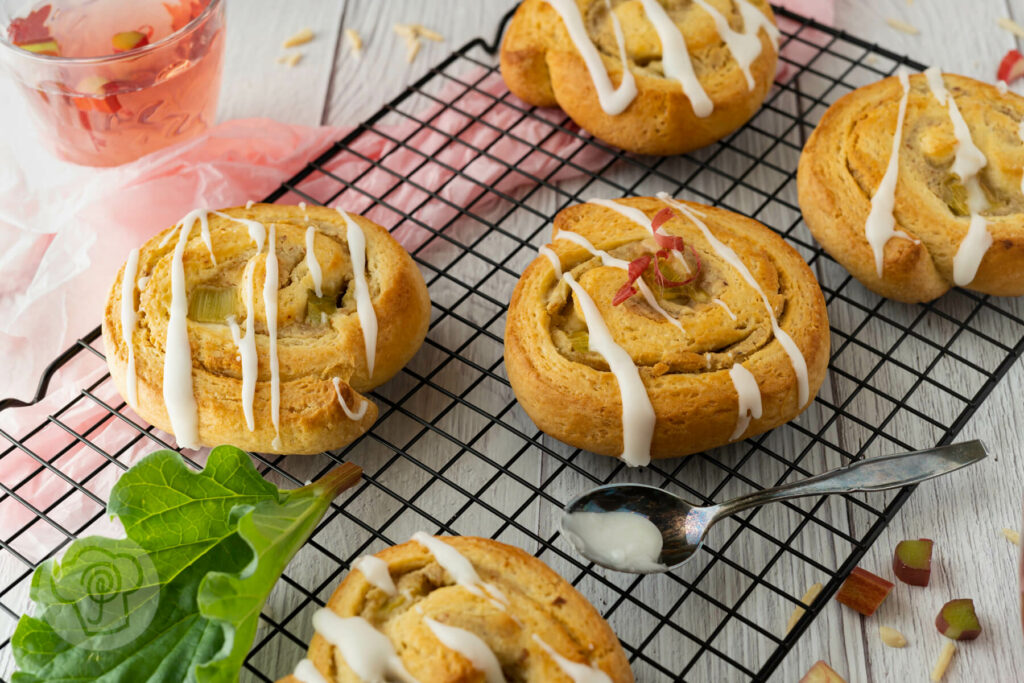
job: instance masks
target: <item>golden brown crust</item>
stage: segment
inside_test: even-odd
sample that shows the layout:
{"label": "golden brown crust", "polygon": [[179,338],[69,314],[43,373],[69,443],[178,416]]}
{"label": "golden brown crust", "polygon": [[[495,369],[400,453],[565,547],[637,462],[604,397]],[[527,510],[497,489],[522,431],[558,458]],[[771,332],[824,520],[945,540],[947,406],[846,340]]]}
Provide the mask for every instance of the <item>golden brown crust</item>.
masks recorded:
{"label": "golden brown crust", "polygon": [[[610,626],[580,593],[542,562],[518,548],[487,539],[472,537],[441,537],[472,563],[482,581],[497,587],[509,601],[506,610],[456,584],[425,547],[412,541],[380,551],[377,556],[386,562],[401,597],[391,598],[368,582],[360,571],[351,571],[332,595],[326,606],[341,617],[361,616],[388,636],[410,674],[423,683],[468,683],[484,680],[465,658],[442,645],[424,622],[426,618],[470,631],[485,641],[497,657],[508,680],[553,683],[571,683],[569,679],[532,638],[536,635],[565,658],[600,668],[616,683],[628,683],[634,680],[625,653]],[[321,635],[314,636],[307,657],[331,683],[345,683],[358,681],[341,656]],[[296,681],[292,675],[282,681]]]}
{"label": "golden brown crust", "polygon": [[[703,147],[737,129],[756,113],[772,85],[778,54],[764,29],[760,30],[761,52],[750,67],[755,86],[751,89],[717,30],[710,15],[694,3],[663,2],[676,25],[681,29],[699,80],[715,106],[709,117],[698,117],[678,81],[664,77],[661,65],[661,42],[638,0],[614,3],[625,36],[630,65],[638,86],[638,96],[620,115],[608,115],[601,107],[589,71],[570,38],[558,13],[544,0],[525,0],[518,8],[503,39],[500,56],[501,72],[510,91],[534,106],[559,106],[579,125],[597,137],[623,149],[642,154],[664,155],[679,154]],[[600,51],[613,84],[618,85],[623,71],[602,0],[577,0],[592,38]],[[726,16],[733,29],[742,29],[743,19],[730,0],[708,0]],[[769,5],[763,0],[750,0],[761,11],[775,22]]]}
{"label": "golden brown crust", "polygon": [[[800,160],[798,175],[799,202],[807,225],[820,244],[857,279],[877,294],[900,301],[917,302],[933,300],[953,287],[953,259],[971,221],[955,193],[959,178],[951,173],[956,143],[949,112],[931,93],[924,75],[910,76],[911,87],[900,150],[895,209],[896,226],[918,242],[896,237],[885,245],[882,277],[877,274],[874,255],[864,233],[872,201],[890,158],[902,89],[895,76],[855,90],[837,101],[826,112],[806,144]],[[984,212],[993,241],[968,289],[1001,296],[1024,295],[1024,196],[1021,191],[1024,145],[1018,132],[1024,116],[1024,98],[963,76],[944,74],[943,78],[969,128],[973,141],[988,158],[979,178],[992,207]]]}
{"label": "golden brown crust", "polygon": [[[627,276],[621,269],[601,266],[586,250],[567,240],[554,240],[550,247],[559,255],[564,272],[572,272],[597,305],[616,342],[627,351],[638,368],[657,418],[651,451],[653,459],[682,456],[728,443],[738,422],[738,396],[728,371],[738,362],[753,374],[761,391],[763,414],[742,433],[746,438],[773,428],[797,416],[807,405],[798,405],[797,377],[790,359],[774,334],[763,300],[734,267],[723,261],[695,225],[680,217],[662,226],[668,233],[680,236],[698,252],[704,267],[696,289],[675,303],[664,298],[653,278],[650,282],[660,305],[683,325],[685,335],[636,295],[617,307],[610,301]],[[528,266],[513,293],[506,330],[505,359],[510,382],[521,405],[541,430],[571,445],[605,455],[622,454],[622,406],[618,382],[598,353],[582,353],[568,345],[566,331],[580,326],[565,285],[557,285],[553,265],[541,255]],[[826,375],[830,338],[824,300],[813,274],[798,254],[775,233],[751,219],[724,210],[687,203],[700,213],[712,234],[735,251],[769,299],[782,329],[792,337],[806,361],[811,398]],[[584,236],[595,246],[627,261],[654,248],[648,230],[607,207],[585,204],[565,208],[555,217],[554,232],[568,230]],[[617,200],[652,217],[666,205],[659,199],[641,197]],[[738,319],[734,320],[715,299],[721,300]]]}
{"label": "golden brown crust", "polygon": [[[209,225],[216,265],[195,226],[184,250],[185,278],[190,295],[199,285],[233,289],[237,295],[236,314],[240,327],[245,328],[245,301],[242,284],[246,267],[253,269],[256,339],[259,370],[254,402],[254,432],[248,430],[242,407],[242,373],[239,352],[227,322],[187,322],[192,355],[193,392],[198,406],[199,440],[207,447],[229,442],[245,449],[264,452],[314,453],[341,447],[364,433],[374,422],[378,408],[361,395],[389,379],[414,355],[426,335],[430,304],[423,278],[410,257],[385,229],[360,216],[351,215],[366,236],[367,280],[378,324],[375,365],[372,377],[368,375],[364,340],[356,308],[345,221],[334,209],[257,204],[249,208],[226,209],[222,213],[275,226],[279,271],[278,306],[278,350],[280,374],[280,449],[273,446],[268,332],[262,295],[267,248],[258,253],[245,225],[210,213]],[[162,430],[172,431],[163,396],[163,372],[170,292],[170,267],[177,233],[161,245],[173,226],[152,238],[140,250],[138,277],[144,285],[137,290],[138,321],[134,337],[139,415]],[[104,312],[103,334],[111,376],[122,396],[127,396],[128,349],[121,330],[122,267],[111,289]],[[323,292],[329,296],[341,296],[341,307],[318,324],[306,320],[307,301],[315,285],[305,260],[305,232],[310,223],[317,228],[315,248],[323,273]],[[351,420],[340,407],[332,380],[340,377],[339,389],[349,408],[357,412],[364,401],[368,407],[362,419]]]}

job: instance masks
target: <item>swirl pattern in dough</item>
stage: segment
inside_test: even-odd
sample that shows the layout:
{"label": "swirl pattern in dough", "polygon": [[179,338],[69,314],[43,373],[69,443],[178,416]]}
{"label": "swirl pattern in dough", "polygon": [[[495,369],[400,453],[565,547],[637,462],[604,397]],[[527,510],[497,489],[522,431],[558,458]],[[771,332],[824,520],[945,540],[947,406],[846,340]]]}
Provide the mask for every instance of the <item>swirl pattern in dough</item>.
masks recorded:
{"label": "swirl pattern in dough", "polygon": [[[565,209],[555,217],[553,240],[525,270],[513,294],[506,327],[505,360],[510,382],[521,405],[542,431],[573,446],[606,455],[621,456],[630,465],[697,452],[767,431],[795,417],[806,407],[824,379],[829,349],[829,329],[823,297],[809,266],[780,237],[757,222],[727,211],[659,196],[593,201]],[[657,256],[667,238],[683,238],[685,266],[668,254],[659,267],[694,279],[684,287],[661,287],[652,263],[636,281],[637,293],[616,305],[631,263]],[[668,209],[670,218],[660,226],[655,225]]]}
{"label": "swirl pattern in dough", "polygon": [[702,147],[741,127],[757,111],[770,89],[775,74],[779,36],[769,4],[763,0],[525,0],[518,8],[503,39],[500,56],[502,76],[512,92],[534,106],[559,106],[579,125],[597,137],[629,152],[660,155],[678,154]]}
{"label": "swirl pattern in dough", "polygon": [[480,537],[431,537],[419,532],[410,541],[358,560],[322,610],[312,617],[316,631],[307,656],[282,683],[346,683],[373,680],[402,681],[406,683],[502,683],[506,681],[557,683],[631,683],[634,679],[621,644],[600,614],[568,583],[539,560],[517,548]]}
{"label": "swirl pattern in dough", "polygon": [[999,296],[1024,295],[1024,98],[970,78],[931,70],[921,74],[888,78],[846,94],[828,109],[803,149],[798,172],[799,203],[806,222],[817,241],[862,284],[882,296],[906,302],[930,301],[956,286]]}
{"label": "swirl pattern in dough", "polygon": [[364,218],[328,208],[254,204],[248,208],[191,212],[182,222],[158,234],[133,253],[118,274],[106,304],[103,332],[109,370],[119,391],[138,414],[156,426],[175,435],[179,445],[192,448],[228,443],[259,452],[314,453],[341,447],[365,432],[375,420],[378,408],[362,394],[390,379],[418,351],[427,330],[430,304],[423,278],[410,257],[385,229]]}

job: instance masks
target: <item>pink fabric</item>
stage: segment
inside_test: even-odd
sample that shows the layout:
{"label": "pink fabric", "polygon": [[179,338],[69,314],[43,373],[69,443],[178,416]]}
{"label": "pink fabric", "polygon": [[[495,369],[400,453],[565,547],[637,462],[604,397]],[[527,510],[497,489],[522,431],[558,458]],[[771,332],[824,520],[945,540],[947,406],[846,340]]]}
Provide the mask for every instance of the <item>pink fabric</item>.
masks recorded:
{"label": "pink fabric", "polygon": [[[217,208],[263,198],[348,131],[337,127],[308,128],[264,120],[237,120],[220,124],[199,139],[162,151],[116,169],[55,168],[53,174],[0,168],[0,306],[0,357],[6,358],[8,375],[0,388],[0,397],[30,397],[46,364],[99,322],[107,291],[128,251],[197,206]],[[469,92],[454,82],[438,97],[466,113],[432,107],[416,116],[434,129],[423,129],[410,118],[360,136],[351,152],[338,155],[326,167],[339,178],[356,181],[360,192],[346,192],[342,207],[363,214],[392,229],[407,248],[417,248],[431,235],[418,224],[440,228],[456,217],[460,206],[477,213],[536,178],[558,180],[578,173],[570,165],[551,175],[565,158],[587,170],[597,170],[609,161],[608,155],[570,135],[551,134],[550,124],[535,120],[523,121],[517,108],[493,100],[506,94],[501,78],[491,75],[478,86],[495,97]],[[88,488],[103,500],[120,471],[94,450],[52,423],[25,443],[34,455],[55,461],[70,479],[81,482],[97,468],[102,472],[90,480]],[[0,426],[19,437],[73,399],[104,372],[102,361],[85,352],[54,380],[46,398],[37,406],[0,413]],[[78,433],[93,427],[88,439],[109,452],[125,449],[120,461],[127,465],[154,447],[146,437],[132,445],[140,430],[108,415],[91,400],[83,400],[59,418],[64,426]],[[41,510],[67,491],[69,484],[46,471],[18,492],[33,506]],[[40,464],[28,454],[16,451],[2,460],[0,483],[13,488],[33,474]],[[14,546],[32,559],[40,559],[62,539],[53,529],[38,524]],[[299,189],[317,200],[325,200],[341,188],[337,181],[316,172]],[[0,507],[0,519],[13,529],[31,521],[35,514],[9,497]],[[833,4],[824,0],[792,0],[786,4],[830,22]],[[69,523],[96,507],[96,503],[74,495],[59,517]],[[99,386],[99,398],[114,406],[121,402],[109,382]],[[398,212],[382,206],[370,208],[371,198],[381,198]],[[561,121],[562,113],[548,110],[539,116]],[[366,159],[381,160],[384,168],[370,170]],[[792,45],[794,61],[803,58],[802,47]],[[487,148],[490,158],[480,156],[474,149]],[[398,151],[394,142],[411,136]],[[482,122],[473,122],[466,114],[480,115]],[[424,201],[434,192],[442,201]],[[140,428],[147,426],[128,411]],[[467,82],[481,74],[466,74]],[[540,143],[540,151],[525,143]]]}

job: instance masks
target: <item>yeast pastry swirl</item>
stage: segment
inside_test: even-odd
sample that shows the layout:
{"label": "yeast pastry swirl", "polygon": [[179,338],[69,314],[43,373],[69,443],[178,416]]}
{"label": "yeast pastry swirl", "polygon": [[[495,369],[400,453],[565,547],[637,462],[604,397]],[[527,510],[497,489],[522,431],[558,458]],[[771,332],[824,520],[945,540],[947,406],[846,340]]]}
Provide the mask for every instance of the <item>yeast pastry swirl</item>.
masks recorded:
{"label": "yeast pastry swirl", "polygon": [[[417,532],[413,540],[359,560],[328,601],[327,607],[313,616],[315,633],[306,659],[281,683],[346,683],[364,680],[388,680],[425,683],[466,683],[511,681],[562,683],[584,680],[596,683],[631,683],[634,679],[621,644],[600,614],[568,583],[539,560],[517,548],[487,539],[471,537],[431,537]],[[357,676],[356,670],[378,678]]]}
{"label": "yeast pastry swirl", "polygon": [[[1024,98],[967,77],[931,71],[906,77],[906,89],[895,76],[850,92],[829,108],[810,137],[801,156],[798,175],[799,203],[808,227],[827,252],[868,288],[884,297],[916,303],[936,299],[955,285],[997,296],[1024,295]],[[901,108],[905,109],[898,140]]]}
{"label": "yeast pastry swirl", "polygon": [[512,92],[534,106],[560,106],[577,124],[601,139],[631,152],[661,155],[678,154],[707,145],[740,127],[757,111],[771,87],[776,69],[778,34],[769,4],[763,0],[525,0],[518,8],[503,39],[500,56],[502,76]]}
{"label": "yeast pastry swirl", "polygon": [[[505,360],[510,382],[521,405],[542,431],[571,445],[605,455],[622,456],[630,465],[643,464],[647,453],[654,458],[682,456],[763,432],[796,417],[807,405],[824,379],[829,349],[829,332],[823,297],[814,277],[801,257],[778,236],[755,221],[724,210],[658,197],[640,197],[571,206],[555,217],[552,243],[525,270],[512,296],[506,330]],[[675,292],[660,287],[648,268],[640,282],[642,291],[616,306],[612,301],[627,278],[622,264],[658,250],[651,231],[651,219],[667,206],[676,213],[660,230],[679,237],[700,256],[701,271],[696,282]],[[595,325],[603,324],[634,368],[616,369],[622,362],[593,347]],[[644,411],[635,407],[646,399],[654,415],[653,430],[644,437]],[[623,389],[633,382],[638,375],[643,392]],[[585,333],[590,345],[575,342]]]}
{"label": "yeast pastry swirl", "polygon": [[[385,229],[364,218],[321,207],[300,207],[257,204],[247,208],[195,212],[142,245],[118,274],[107,301],[103,326],[108,365],[117,388],[142,418],[175,435],[181,445],[191,447],[229,443],[260,452],[313,453],[341,447],[365,432],[376,418],[377,408],[363,394],[392,377],[413,356],[425,337],[430,306],[423,278],[409,256]],[[353,257],[366,261],[362,269],[353,268]]]}

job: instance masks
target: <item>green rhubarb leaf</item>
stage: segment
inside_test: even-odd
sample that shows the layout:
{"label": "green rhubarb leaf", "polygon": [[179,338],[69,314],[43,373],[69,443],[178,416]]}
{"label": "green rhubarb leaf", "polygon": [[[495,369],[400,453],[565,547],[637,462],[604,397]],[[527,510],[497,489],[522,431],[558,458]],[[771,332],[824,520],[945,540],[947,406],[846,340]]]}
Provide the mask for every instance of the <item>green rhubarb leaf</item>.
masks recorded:
{"label": "green rhubarb leaf", "polygon": [[260,610],[283,569],[319,523],[331,500],[358,479],[359,469],[346,464],[312,485],[282,492],[261,477],[243,451],[227,445],[212,450],[206,468],[200,472],[189,469],[178,454],[167,450],[149,455],[124,474],[112,490],[107,510],[122,521],[127,538],[88,537],[72,542],[61,560],[44,562],[34,573],[29,595],[36,604],[36,615],[22,617],[11,640],[18,669],[11,683],[81,680],[215,683],[238,680],[240,669],[254,637]]}

